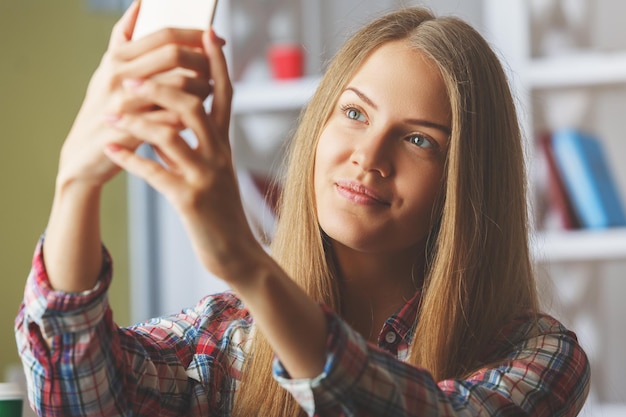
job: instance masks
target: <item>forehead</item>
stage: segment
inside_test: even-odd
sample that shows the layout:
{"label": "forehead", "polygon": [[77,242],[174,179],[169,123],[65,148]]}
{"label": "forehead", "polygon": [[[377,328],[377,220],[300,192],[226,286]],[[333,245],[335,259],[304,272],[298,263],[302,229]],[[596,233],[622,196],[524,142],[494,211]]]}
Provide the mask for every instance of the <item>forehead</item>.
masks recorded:
{"label": "forehead", "polygon": [[386,42],[378,48],[366,59],[348,84],[362,91],[375,102],[385,106],[389,110],[413,113],[412,116],[426,117],[435,121],[449,125],[450,121],[450,102],[444,82],[439,69],[432,59],[423,52],[410,46],[407,40]]}

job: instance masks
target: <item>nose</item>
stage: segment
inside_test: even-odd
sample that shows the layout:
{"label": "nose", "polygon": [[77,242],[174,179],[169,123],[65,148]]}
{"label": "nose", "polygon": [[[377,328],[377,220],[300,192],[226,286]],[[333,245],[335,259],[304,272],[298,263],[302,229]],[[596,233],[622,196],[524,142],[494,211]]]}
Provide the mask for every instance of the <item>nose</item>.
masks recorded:
{"label": "nose", "polygon": [[352,164],[360,167],[365,172],[371,172],[376,174],[383,178],[389,177],[392,173],[392,162],[391,158],[392,148],[392,143],[384,132],[369,132],[361,137],[356,144],[352,153],[351,158]]}

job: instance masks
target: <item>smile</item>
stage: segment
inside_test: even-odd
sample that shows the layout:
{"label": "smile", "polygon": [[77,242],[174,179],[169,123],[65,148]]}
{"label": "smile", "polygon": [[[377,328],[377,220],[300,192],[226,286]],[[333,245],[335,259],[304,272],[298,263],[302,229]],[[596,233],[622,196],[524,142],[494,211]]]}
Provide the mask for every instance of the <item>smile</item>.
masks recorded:
{"label": "smile", "polygon": [[355,203],[363,205],[379,205],[390,206],[390,203],[365,186],[355,182],[344,181],[340,181],[335,184],[337,192],[343,197]]}

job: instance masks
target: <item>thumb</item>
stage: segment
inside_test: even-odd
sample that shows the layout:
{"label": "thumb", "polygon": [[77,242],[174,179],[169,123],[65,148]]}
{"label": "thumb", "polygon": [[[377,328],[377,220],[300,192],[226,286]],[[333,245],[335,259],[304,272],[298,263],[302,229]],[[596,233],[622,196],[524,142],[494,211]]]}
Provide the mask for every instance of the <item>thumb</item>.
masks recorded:
{"label": "thumb", "polygon": [[131,39],[140,6],[141,0],[134,0],[133,2],[114,26],[112,32],[109,43],[109,48],[121,45]]}
{"label": "thumb", "polygon": [[213,98],[211,110],[211,114],[215,121],[219,130],[223,133],[228,131],[230,121],[233,90],[231,81],[229,76],[227,64],[223,49],[225,44],[225,40],[217,36],[211,27],[210,31],[205,32],[202,39],[209,62],[209,66],[213,84]]}

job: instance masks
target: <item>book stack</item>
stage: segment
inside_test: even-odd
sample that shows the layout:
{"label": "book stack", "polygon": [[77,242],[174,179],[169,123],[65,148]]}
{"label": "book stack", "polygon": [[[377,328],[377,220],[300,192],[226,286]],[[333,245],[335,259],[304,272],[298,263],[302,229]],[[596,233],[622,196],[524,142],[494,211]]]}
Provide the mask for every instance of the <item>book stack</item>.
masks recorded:
{"label": "book stack", "polygon": [[562,228],[567,229],[585,228],[590,229],[602,229],[612,227],[626,226],[626,216],[623,203],[601,142],[591,134],[575,129],[560,129],[540,137],[540,144],[546,164],[548,181],[547,188],[548,203],[559,215]]}

